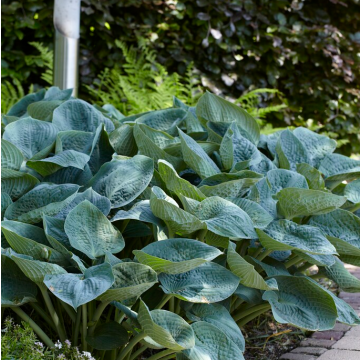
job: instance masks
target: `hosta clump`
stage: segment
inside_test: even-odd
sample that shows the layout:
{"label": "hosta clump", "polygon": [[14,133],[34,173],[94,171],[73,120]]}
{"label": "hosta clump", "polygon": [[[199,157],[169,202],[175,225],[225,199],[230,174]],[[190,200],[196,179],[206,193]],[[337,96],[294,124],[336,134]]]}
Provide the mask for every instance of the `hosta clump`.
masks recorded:
{"label": "hosta clump", "polygon": [[[70,91],[51,89],[27,96],[15,105],[3,119],[2,164],[2,233],[2,303],[31,324],[41,339],[50,347],[58,337],[62,342],[69,337],[75,346],[81,344],[83,350],[95,350],[107,359],[136,359],[151,353],[150,359],[240,360],[246,344],[240,328],[270,308],[276,320],[310,330],[330,330],[337,321],[352,325],[360,323],[360,319],[352,308],[313,279],[319,276],[327,277],[349,292],[360,292],[360,282],[345,269],[343,263],[360,265],[360,161],[334,153],[336,142],[303,128],[280,131],[267,136],[261,135],[256,121],[241,108],[209,93],[202,96],[196,107],[188,107],[175,98],[172,108],[125,117],[110,105],[100,108],[70,97]],[[306,269],[316,264],[320,273],[306,277]],[[27,316],[36,311],[38,326]]]}

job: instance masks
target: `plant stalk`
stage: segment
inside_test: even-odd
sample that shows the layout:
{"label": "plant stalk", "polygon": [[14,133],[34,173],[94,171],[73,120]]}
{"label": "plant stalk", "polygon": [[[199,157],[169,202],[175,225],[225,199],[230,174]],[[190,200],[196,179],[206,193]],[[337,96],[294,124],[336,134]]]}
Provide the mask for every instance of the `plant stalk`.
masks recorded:
{"label": "plant stalk", "polygon": [[89,326],[88,333],[90,336],[93,335],[96,325],[102,314],[105,309],[109,303],[110,302],[101,302],[96,309],[93,315],[91,328]]}
{"label": "plant stalk", "polygon": [[144,345],[146,346],[143,346],[136,351],[131,355],[130,360],[134,360],[138,358],[137,357],[143,353],[148,347],[149,346]]}
{"label": "plant stalk", "polygon": [[54,348],[55,346],[53,342],[38,325],[19,307],[11,307],[11,308],[19,317],[30,325],[30,326],[39,337],[45,344],[46,346],[50,348]]}
{"label": "plant stalk", "polygon": [[75,325],[75,327],[73,335],[73,339],[72,339],[74,347],[75,345],[76,347],[78,343],[78,339],[80,330],[80,326],[81,318],[82,308],[78,306],[77,311]]}
{"label": "plant stalk", "polygon": [[259,310],[254,312],[251,314],[243,318],[239,321],[237,323],[239,327],[241,327],[245,325],[249,322],[257,317],[267,311],[272,307],[268,304],[268,307],[263,309],[259,309]]}
{"label": "plant stalk", "polygon": [[170,312],[174,312],[175,310],[175,298],[172,296],[169,301],[169,310]]}
{"label": "plant stalk", "polygon": [[233,316],[234,321],[237,322],[242,319],[252,314],[261,310],[265,311],[269,309],[270,308],[270,304],[266,303],[267,304],[260,304],[249,308],[234,315]]}
{"label": "plant stalk", "polygon": [[161,301],[156,305],[155,309],[160,309],[174,296],[170,294],[164,294],[164,295]]}
{"label": "plant stalk", "polygon": [[56,332],[57,330],[55,326],[51,317],[36,303],[31,302],[30,304],[36,312],[40,313],[39,314],[53,330]]}
{"label": "plant stalk", "polygon": [[153,355],[146,360],[156,360],[160,359],[163,360],[165,359],[164,356],[171,355],[171,357],[167,357],[165,358],[170,359],[175,355],[175,351],[172,349],[167,349]]}
{"label": "plant stalk", "polygon": [[128,344],[119,354],[117,358],[117,360],[124,360],[126,356],[133,348],[136,344],[146,337],[146,334],[142,332],[140,332],[131,339]]}
{"label": "plant stalk", "polygon": [[257,260],[261,261],[266,257],[273,251],[269,249],[264,249],[266,250],[259,254],[259,256],[257,258]]}
{"label": "plant stalk", "polygon": [[200,242],[204,242],[205,237],[207,233],[207,229],[202,229],[201,231],[200,229],[197,235],[197,240],[202,241]]}
{"label": "plant stalk", "polygon": [[87,333],[87,304],[83,304],[82,307],[82,349],[83,351],[87,351],[87,345],[86,341]]}
{"label": "plant stalk", "polygon": [[290,259],[286,262],[284,264],[286,268],[290,268],[291,266],[295,265],[300,262],[304,260],[303,259],[299,257],[301,256],[296,255]]}

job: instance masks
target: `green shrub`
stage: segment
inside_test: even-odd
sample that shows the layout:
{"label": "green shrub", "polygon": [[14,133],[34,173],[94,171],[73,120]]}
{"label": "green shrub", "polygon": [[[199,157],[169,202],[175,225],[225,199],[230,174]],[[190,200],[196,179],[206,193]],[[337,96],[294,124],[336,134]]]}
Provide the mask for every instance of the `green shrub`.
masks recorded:
{"label": "green shrub", "polygon": [[[2,141],[2,233],[2,303],[28,322],[44,343],[51,348],[54,339],[71,339],[74,347],[81,343],[83,352],[95,348],[96,354],[118,360],[139,358],[146,348],[154,349],[148,360],[177,358],[186,359],[240,360],[245,347],[245,340],[240,328],[270,308],[276,320],[310,330],[332,329],[336,321],[351,325],[360,324],[360,319],[352,308],[313,279],[322,275],[336,282],[343,291],[360,292],[360,282],[345,269],[343,262],[360,265],[360,180],[360,161],[333,153],[337,142],[301,127],[275,132],[269,135],[260,134],[259,125],[253,117],[240,107],[210,93],[203,94],[195,107],[189,107],[175,97],[173,107],[125,117],[112,106],[94,107],[84,101],[70,98],[71,91],[53,88],[29,95],[13,106],[4,119],[6,125]],[[314,278],[306,275],[306,269],[314,265],[319,269]],[[28,317],[31,308],[38,317]]]}

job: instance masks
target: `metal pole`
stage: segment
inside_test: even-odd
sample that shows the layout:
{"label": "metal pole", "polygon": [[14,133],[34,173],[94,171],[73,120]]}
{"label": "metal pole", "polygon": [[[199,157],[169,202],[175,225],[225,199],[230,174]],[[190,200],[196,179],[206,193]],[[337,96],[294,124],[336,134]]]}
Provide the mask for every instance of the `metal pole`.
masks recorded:
{"label": "metal pole", "polygon": [[80,4],[81,0],[54,0],[54,15],[55,39],[54,62],[54,85],[59,87],[61,89],[73,88],[73,96],[77,96],[78,90],[78,70],[79,48],[80,26]]}

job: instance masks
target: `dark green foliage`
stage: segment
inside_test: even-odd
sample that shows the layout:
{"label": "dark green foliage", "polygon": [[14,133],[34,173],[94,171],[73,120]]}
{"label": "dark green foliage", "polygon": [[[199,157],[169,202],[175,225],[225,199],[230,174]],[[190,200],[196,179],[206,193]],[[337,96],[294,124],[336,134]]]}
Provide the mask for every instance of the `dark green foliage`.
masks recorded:
{"label": "dark green foliage", "polygon": [[[221,91],[236,97],[251,86],[256,88],[273,87],[282,91],[289,100],[291,112],[274,118],[277,122],[289,121],[296,125],[304,125],[305,120],[314,119],[314,124],[323,126],[322,131],[333,132],[350,141],[343,151],[359,151],[358,129],[360,120],[359,111],[359,54],[360,35],[359,31],[360,9],[359,0],[350,0],[346,2],[323,0],[316,1],[286,0],[267,1],[263,0],[230,1],[224,0],[184,0],[176,2],[145,0],[83,0],[82,4],[81,25],[81,84],[91,84],[94,78],[106,67],[112,68],[122,64],[122,52],[114,45],[118,38],[128,44],[136,44],[139,37],[144,38],[150,47],[156,50],[158,59],[168,70],[184,74],[190,61],[203,73],[205,82],[213,81]],[[35,64],[26,64],[25,55],[36,52],[26,43],[35,40],[51,46],[53,41],[52,4],[37,0],[20,2],[4,0],[2,5],[3,57],[5,69],[3,76],[12,75],[29,84],[42,82]]]}

